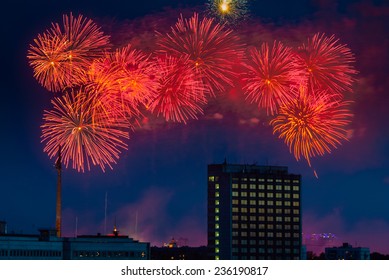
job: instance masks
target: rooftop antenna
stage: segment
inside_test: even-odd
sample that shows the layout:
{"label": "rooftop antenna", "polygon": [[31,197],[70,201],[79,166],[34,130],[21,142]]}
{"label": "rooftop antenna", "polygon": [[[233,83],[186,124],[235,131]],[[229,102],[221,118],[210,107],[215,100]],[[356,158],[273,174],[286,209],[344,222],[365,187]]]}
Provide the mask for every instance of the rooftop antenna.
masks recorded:
{"label": "rooftop antenna", "polygon": [[107,234],[107,193],[106,191],[105,198],[105,211],[104,226],[104,234]]}
{"label": "rooftop antenna", "polygon": [[76,216],[75,221],[75,237],[79,236],[78,235],[78,216]]}
{"label": "rooftop antenna", "polygon": [[61,161],[61,147],[59,144],[58,149],[58,158],[55,164],[55,167],[57,171],[57,183],[56,212],[56,229],[57,237],[61,237],[61,220],[62,216],[61,211],[62,198],[61,194],[62,190],[61,177],[61,172],[62,168]]}

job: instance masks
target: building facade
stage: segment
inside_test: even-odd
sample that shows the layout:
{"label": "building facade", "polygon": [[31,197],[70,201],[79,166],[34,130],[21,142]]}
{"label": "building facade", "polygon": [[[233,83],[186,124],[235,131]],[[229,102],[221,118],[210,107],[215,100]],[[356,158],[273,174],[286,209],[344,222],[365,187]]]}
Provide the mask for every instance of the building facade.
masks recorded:
{"label": "building facade", "polygon": [[301,176],[288,173],[288,167],[229,164],[225,163],[221,164],[213,164],[208,166],[208,246],[211,259],[275,259],[300,259],[302,242],[301,233]]}
{"label": "building facade", "polygon": [[140,242],[126,236],[120,236],[117,231],[110,235],[96,235],[80,236],[72,238],[66,237],[56,237],[56,230],[40,230],[40,234],[35,235],[17,234],[0,234],[0,260],[87,260],[135,260],[150,259],[150,244],[145,242]]}
{"label": "building facade", "polygon": [[349,244],[347,243],[343,243],[342,247],[337,247],[325,248],[325,256],[327,260],[369,260],[370,258],[370,250],[369,248],[361,247],[353,247]]}

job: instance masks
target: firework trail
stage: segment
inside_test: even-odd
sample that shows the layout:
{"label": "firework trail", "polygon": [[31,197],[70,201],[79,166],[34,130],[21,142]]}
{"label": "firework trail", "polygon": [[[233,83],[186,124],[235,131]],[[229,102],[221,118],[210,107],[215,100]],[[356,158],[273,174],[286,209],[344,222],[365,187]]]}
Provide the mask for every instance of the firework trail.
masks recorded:
{"label": "firework trail", "polygon": [[300,70],[296,67],[296,60],[291,49],[285,46],[281,43],[275,41],[271,47],[268,43],[263,43],[259,49],[255,48],[250,49],[248,56],[248,61],[245,67],[246,69],[243,80],[244,84],[243,89],[247,99],[252,103],[256,103],[258,107],[266,109],[268,115],[273,115],[277,113],[279,106],[288,102],[296,96],[290,87],[300,84],[304,78],[304,72]]}
{"label": "firework trail", "polygon": [[72,161],[72,168],[84,172],[85,169],[90,170],[91,164],[98,165],[104,172],[107,165],[112,169],[112,165],[119,158],[120,150],[128,148],[124,140],[129,138],[128,133],[129,129],[127,121],[121,121],[116,118],[110,118],[107,113],[100,110],[95,98],[91,98],[87,92],[81,90],[66,93],[61,97],[57,97],[52,100],[53,109],[49,111],[44,111],[42,130],[42,142],[46,142],[44,150],[50,158],[56,157],[59,145],[61,147],[62,161],[67,168]]}
{"label": "firework trail", "polygon": [[235,24],[243,19],[247,17],[248,11],[247,4],[248,0],[209,0],[207,5],[210,15],[218,18],[221,22],[229,24]]}
{"label": "firework trail", "polygon": [[202,83],[195,79],[193,68],[189,67],[188,58],[183,58],[165,57],[157,59],[161,70],[160,72],[159,86],[157,90],[157,96],[150,105],[149,109],[154,113],[158,115],[162,115],[167,121],[183,122],[184,124],[189,119],[197,119],[197,115],[203,113],[202,106],[206,104],[206,98],[204,95],[204,87]]}
{"label": "firework trail", "polygon": [[341,94],[346,91],[352,91],[352,84],[354,81],[354,76],[357,72],[352,65],[355,61],[354,56],[349,48],[344,45],[339,44],[337,39],[333,36],[327,37],[323,34],[318,33],[297,49],[297,54],[308,75],[308,83],[315,89],[323,89],[327,90],[335,96]]}
{"label": "firework trail", "polygon": [[157,64],[150,57],[141,51],[133,48],[129,45],[119,49],[103,58],[96,61],[91,68],[89,72],[89,77],[92,82],[92,85],[96,87],[98,92],[104,93],[101,97],[101,102],[109,104],[120,104],[125,115],[132,117],[141,115],[140,108],[146,108],[156,96],[156,90],[159,84]]}
{"label": "firework trail", "polygon": [[80,83],[84,77],[88,68],[91,64],[93,60],[101,56],[109,48],[109,36],[104,35],[98,26],[91,20],[89,20],[80,15],[76,19],[70,12],[70,15],[64,15],[62,28],[58,23],[52,23],[52,27],[44,33],[39,35],[34,41],[35,45],[31,44],[27,56],[30,65],[33,69],[35,77],[41,85],[50,91],[57,92]]}
{"label": "firework trail", "polygon": [[194,69],[198,78],[204,83],[208,93],[213,96],[214,90],[221,91],[225,90],[225,84],[233,85],[233,77],[236,77],[236,71],[232,68],[241,58],[243,54],[242,47],[237,36],[233,34],[232,30],[226,29],[224,25],[214,23],[214,19],[203,18],[201,21],[196,13],[189,19],[185,19],[181,16],[175,26],[171,28],[171,32],[164,35],[158,34],[157,44],[159,47],[159,51],[175,57],[189,56],[189,65]]}
{"label": "firework trail", "polygon": [[294,154],[295,158],[299,161],[301,157],[305,158],[311,167],[311,158],[320,155],[331,152],[331,148],[336,148],[340,145],[342,140],[347,140],[347,133],[346,126],[351,122],[352,113],[346,108],[350,105],[350,101],[337,101],[333,99],[331,95],[324,91],[313,93],[308,91],[307,87],[300,86],[297,98],[288,103],[281,106],[278,115],[269,122],[273,127],[273,133],[279,135],[285,142],[289,148],[290,152]]}

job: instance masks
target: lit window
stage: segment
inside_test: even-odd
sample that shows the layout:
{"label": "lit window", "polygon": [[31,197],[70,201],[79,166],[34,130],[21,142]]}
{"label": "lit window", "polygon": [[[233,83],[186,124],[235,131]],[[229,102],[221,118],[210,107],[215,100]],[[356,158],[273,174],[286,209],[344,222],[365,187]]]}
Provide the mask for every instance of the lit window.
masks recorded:
{"label": "lit window", "polygon": [[264,182],[266,180],[263,178],[258,178],[259,183],[260,182]]}
{"label": "lit window", "polygon": [[258,211],[258,213],[265,213],[265,209],[263,208],[259,208]]}
{"label": "lit window", "polygon": [[273,182],[273,179],[269,178],[268,180],[267,178],[267,182]]}
{"label": "lit window", "polygon": [[293,186],[293,191],[299,191],[299,186]]}
{"label": "lit window", "polygon": [[220,259],[218,255],[216,255],[215,258],[215,260],[219,260]]}
{"label": "lit window", "polygon": [[291,204],[291,202],[289,201],[285,201],[284,204],[284,206],[290,206]]}
{"label": "lit window", "polygon": [[267,193],[267,197],[270,198],[274,197],[273,196],[273,193]]}
{"label": "lit window", "polygon": [[276,182],[282,182],[282,180],[280,179],[276,179]]}
{"label": "lit window", "polygon": [[258,192],[258,197],[265,197],[265,193],[261,192],[259,194]]}
{"label": "lit window", "polygon": [[250,184],[250,189],[255,190],[256,189],[256,185],[254,184]]}
{"label": "lit window", "polygon": [[236,197],[237,196],[239,195],[238,192],[234,191],[233,193],[232,191],[232,196]]}
{"label": "lit window", "polygon": [[258,221],[265,221],[265,217],[263,216],[259,216],[258,219]]}
{"label": "lit window", "polygon": [[214,178],[215,180],[214,176],[209,176],[209,180],[210,182],[214,182]]}
{"label": "lit window", "polygon": [[277,216],[276,218],[276,222],[282,222],[282,217],[281,216]]}
{"label": "lit window", "polygon": [[261,184],[259,186],[258,184],[258,189],[263,190],[265,189],[265,185]]}
{"label": "lit window", "polygon": [[272,224],[268,224],[267,227],[268,230],[273,230],[273,228],[274,228]]}
{"label": "lit window", "polygon": [[290,194],[286,193],[284,194],[284,198],[288,198],[289,199],[290,198]]}
{"label": "lit window", "polygon": [[219,237],[219,232],[217,231],[215,231],[215,237]]}
{"label": "lit window", "polygon": [[241,196],[243,197],[247,197],[247,192],[241,192]]}
{"label": "lit window", "polygon": [[241,189],[247,189],[247,184],[241,184]]}
{"label": "lit window", "polygon": [[293,212],[293,214],[298,215],[299,214],[299,210],[298,209],[294,209]]}
{"label": "lit window", "polygon": [[232,212],[236,213],[240,211],[239,210],[238,207],[233,207],[232,210]]}
{"label": "lit window", "polygon": [[267,185],[267,190],[273,190],[273,185]]}
{"label": "lit window", "polygon": [[219,208],[215,208],[215,213],[219,213],[220,211],[220,209]]}
{"label": "lit window", "polygon": [[215,229],[219,229],[219,224],[217,222],[215,225]]}
{"label": "lit window", "polygon": [[256,208],[250,208],[250,213],[256,213]]}
{"label": "lit window", "polygon": [[248,178],[244,177],[240,179],[243,181],[247,181],[247,179]]}
{"label": "lit window", "polygon": [[267,221],[273,221],[275,219],[271,216],[268,216],[267,219]]}
{"label": "lit window", "polygon": [[238,184],[234,183],[233,185],[232,183],[232,188],[234,189],[238,189]]}
{"label": "lit window", "polygon": [[233,199],[232,202],[233,205],[238,205],[239,201],[238,199]]}
{"label": "lit window", "polygon": [[247,200],[241,200],[241,204],[243,205],[247,205]]}
{"label": "lit window", "polygon": [[256,193],[254,192],[250,192],[250,197],[256,197]]}
{"label": "lit window", "polygon": [[265,205],[265,201],[263,200],[259,200],[258,203],[258,205]]}
{"label": "lit window", "polygon": [[235,221],[239,220],[239,216],[235,215],[233,215],[232,218],[233,221]]}
{"label": "lit window", "polygon": [[237,223],[233,223],[232,226],[233,229],[238,229],[239,227],[239,225]]}
{"label": "lit window", "polygon": [[242,214],[243,213],[247,213],[247,208],[243,207],[241,209]]}
{"label": "lit window", "polygon": [[219,205],[219,200],[215,200],[215,205]]}
{"label": "lit window", "polygon": [[299,222],[299,217],[294,217],[293,220],[293,222]]}
{"label": "lit window", "polygon": [[250,200],[250,205],[254,205],[255,206],[256,205],[256,201],[254,200]]}
{"label": "lit window", "polygon": [[273,205],[273,201],[267,201],[267,205],[271,205],[269,206]]}
{"label": "lit window", "polygon": [[241,220],[243,221],[247,221],[247,216],[241,216]]}
{"label": "lit window", "polygon": [[215,192],[215,197],[219,197],[220,196],[219,192]]}
{"label": "lit window", "polygon": [[219,253],[219,248],[217,246],[215,249],[215,253]]}
{"label": "lit window", "polygon": [[282,206],[282,201],[276,201],[276,206]]}
{"label": "lit window", "polygon": [[299,183],[299,180],[293,180],[293,183]]}
{"label": "lit window", "polygon": [[219,221],[219,216],[215,216],[215,221]]}
{"label": "lit window", "polygon": [[299,202],[293,202],[293,206],[296,207],[300,206],[299,205]]}
{"label": "lit window", "polygon": [[270,214],[274,212],[272,208],[268,208],[270,209],[267,209],[267,213]]}
{"label": "lit window", "polygon": [[299,194],[293,194],[293,198],[296,199],[300,198],[299,197]]}
{"label": "lit window", "polygon": [[290,214],[290,209],[285,209],[284,212],[284,214]]}
{"label": "lit window", "polygon": [[215,189],[219,189],[220,187],[220,185],[219,184],[215,184]]}
{"label": "lit window", "polygon": [[286,191],[290,191],[290,186],[289,185],[285,185],[284,188]]}
{"label": "lit window", "polygon": [[276,198],[282,198],[282,194],[280,193],[276,193]]}
{"label": "lit window", "polygon": [[217,238],[215,241],[215,245],[219,245],[219,240]]}

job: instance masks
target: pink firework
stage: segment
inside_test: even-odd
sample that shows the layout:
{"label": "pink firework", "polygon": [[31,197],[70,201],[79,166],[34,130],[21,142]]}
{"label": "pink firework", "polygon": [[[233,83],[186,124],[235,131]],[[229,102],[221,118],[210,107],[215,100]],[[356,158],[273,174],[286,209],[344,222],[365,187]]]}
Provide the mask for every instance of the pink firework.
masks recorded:
{"label": "pink firework", "polygon": [[160,67],[160,74],[159,85],[156,98],[152,101],[149,108],[152,112],[163,116],[168,121],[182,122],[186,123],[187,119],[197,119],[197,115],[203,113],[202,106],[207,103],[204,94],[204,88],[202,83],[195,79],[195,76],[192,68],[188,66],[188,58],[180,58],[166,57],[158,59]]}
{"label": "pink firework", "polygon": [[63,16],[63,28],[57,23],[53,23],[51,28],[34,40],[35,45],[31,45],[27,56],[34,71],[34,76],[40,84],[50,91],[56,92],[75,85],[80,84],[84,77],[88,68],[93,60],[101,56],[109,46],[109,37],[105,35],[96,24],[80,15],[76,18],[72,14]]}
{"label": "pink firework", "polygon": [[175,26],[172,28],[170,33],[164,35],[160,34],[157,43],[160,47],[160,51],[164,52],[175,57],[188,56],[190,66],[196,71],[196,75],[207,87],[210,94],[214,95],[214,90],[223,91],[226,84],[233,85],[233,79],[236,75],[233,67],[241,58],[243,53],[241,44],[239,43],[239,39],[230,29],[226,29],[224,25],[214,23],[214,19],[205,18],[199,21],[199,17],[196,13],[189,19],[185,19],[181,16]]}
{"label": "pink firework", "polygon": [[59,145],[61,148],[62,160],[66,167],[72,162],[72,167],[78,171],[84,172],[85,168],[90,170],[91,164],[99,166],[104,172],[107,165],[112,169],[112,165],[119,158],[120,150],[128,148],[124,140],[128,139],[129,129],[127,122],[110,116],[106,111],[102,111],[99,105],[94,98],[90,98],[88,92],[81,91],[66,93],[61,97],[57,97],[52,100],[53,109],[44,112],[42,130],[42,142],[46,142],[44,151],[47,152],[50,158],[56,157]]}
{"label": "pink firework", "polygon": [[270,123],[273,127],[273,132],[279,134],[279,138],[283,139],[298,161],[303,156],[311,167],[311,157],[320,156],[331,152],[331,148],[336,148],[340,145],[342,140],[347,140],[347,125],[351,122],[352,113],[346,108],[350,105],[349,101],[334,100],[331,95],[325,91],[309,92],[305,86],[300,86],[297,98],[281,106],[278,114]]}
{"label": "pink firework", "polygon": [[102,98],[102,102],[115,103],[121,104],[123,111],[130,117],[140,115],[140,107],[146,108],[155,97],[158,84],[158,70],[155,61],[148,55],[139,50],[132,49],[130,45],[117,50],[106,57],[95,62],[91,68],[89,77],[99,90],[103,92]]}
{"label": "pink firework", "polygon": [[357,72],[352,65],[355,61],[354,56],[349,48],[345,45],[338,44],[339,40],[335,39],[334,35],[327,37],[323,34],[317,33],[297,50],[297,54],[309,78],[308,82],[313,88],[329,90],[334,95],[339,95],[346,91],[352,91],[352,84],[354,80],[354,76]]}
{"label": "pink firework", "polygon": [[278,110],[279,106],[288,102],[295,96],[290,88],[303,80],[304,73],[296,68],[296,59],[291,49],[278,42],[274,42],[272,47],[267,43],[263,43],[260,49],[254,48],[249,51],[245,74],[243,79],[245,83],[243,89],[247,97],[250,102],[258,104],[258,107],[266,109],[268,115],[274,115]]}

